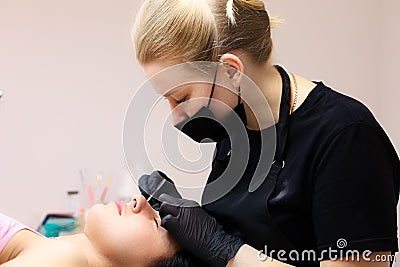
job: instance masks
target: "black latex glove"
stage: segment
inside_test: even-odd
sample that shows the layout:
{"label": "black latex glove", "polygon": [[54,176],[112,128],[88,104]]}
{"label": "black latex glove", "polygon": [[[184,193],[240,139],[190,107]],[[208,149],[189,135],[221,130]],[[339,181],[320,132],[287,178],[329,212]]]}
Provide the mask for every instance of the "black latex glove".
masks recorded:
{"label": "black latex glove", "polygon": [[[153,208],[158,211],[160,207],[161,203],[158,199],[162,193],[166,193],[177,198],[181,198],[181,196],[177,190],[172,180],[168,177],[161,171],[153,171],[150,175],[146,174],[141,176],[138,181],[139,189],[142,194],[147,200],[151,194],[152,197],[149,203]],[[165,181],[163,185],[163,181]]]}
{"label": "black latex glove", "polygon": [[161,205],[159,210],[162,221],[161,225],[172,235],[181,247],[213,266],[219,267],[226,266],[230,259],[234,257],[239,249],[245,243],[240,238],[227,234],[216,220],[205,211],[194,201],[174,197],[163,193],[160,197]]}

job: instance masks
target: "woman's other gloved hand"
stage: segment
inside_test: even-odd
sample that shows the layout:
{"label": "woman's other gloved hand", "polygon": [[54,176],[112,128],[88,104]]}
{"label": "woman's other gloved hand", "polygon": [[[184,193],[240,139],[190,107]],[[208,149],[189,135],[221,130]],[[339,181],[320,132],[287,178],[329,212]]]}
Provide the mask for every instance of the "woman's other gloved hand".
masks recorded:
{"label": "woman's other gloved hand", "polygon": [[159,200],[159,198],[162,193],[166,193],[177,198],[181,198],[180,194],[177,190],[175,186],[173,181],[162,172],[160,171],[153,171],[150,175],[146,174],[141,176],[138,181],[139,189],[142,195],[147,199],[152,195],[152,197],[149,203],[154,209],[158,211],[160,207],[161,203]]}
{"label": "woman's other gloved hand", "polygon": [[219,267],[226,266],[230,259],[234,257],[239,249],[245,243],[240,238],[227,234],[216,220],[200,207],[197,202],[180,198],[177,198],[167,194],[162,194],[159,199],[162,201],[159,212],[162,219],[162,225],[175,239],[181,247],[213,266]]}

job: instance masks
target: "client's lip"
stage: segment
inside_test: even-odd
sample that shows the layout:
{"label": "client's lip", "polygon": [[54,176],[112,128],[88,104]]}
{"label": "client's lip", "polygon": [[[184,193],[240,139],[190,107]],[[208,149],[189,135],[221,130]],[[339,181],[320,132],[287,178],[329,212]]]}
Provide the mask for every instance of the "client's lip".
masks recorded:
{"label": "client's lip", "polygon": [[119,215],[122,215],[123,210],[125,203],[122,201],[114,201],[115,205],[116,205],[117,209]]}

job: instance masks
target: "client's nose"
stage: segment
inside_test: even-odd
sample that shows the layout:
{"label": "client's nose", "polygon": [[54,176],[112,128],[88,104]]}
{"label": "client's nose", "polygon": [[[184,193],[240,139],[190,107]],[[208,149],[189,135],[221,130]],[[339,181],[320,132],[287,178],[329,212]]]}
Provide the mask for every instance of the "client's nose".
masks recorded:
{"label": "client's nose", "polygon": [[140,213],[144,206],[146,201],[143,196],[139,195],[135,196],[133,196],[129,205],[131,209],[134,213]]}
{"label": "client's nose", "polygon": [[150,205],[145,198],[141,195],[138,195],[133,197],[129,205],[130,205],[132,211],[137,214],[140,213],[146,213],[149,217],[153,217],[156,213],[155,211]]}

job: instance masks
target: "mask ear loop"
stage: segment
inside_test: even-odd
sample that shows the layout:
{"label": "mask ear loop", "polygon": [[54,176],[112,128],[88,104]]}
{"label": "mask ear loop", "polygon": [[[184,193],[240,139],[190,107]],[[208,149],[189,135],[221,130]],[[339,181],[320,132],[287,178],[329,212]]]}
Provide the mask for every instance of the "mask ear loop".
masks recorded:
{"label": "mask ear loop", "polygon": [[207,106],[207,108],[209,108],[211,103],[212,98],[214,91],[216,83],[217,74],[218,70],[218,65],[217,63],[216,71],[214,77],[213,84],[211,92]]}
{"label": "mask ear loop", "polygon": [[239,85],[238,92],[238,106],[240,104],[241,98],[241,88]]}

